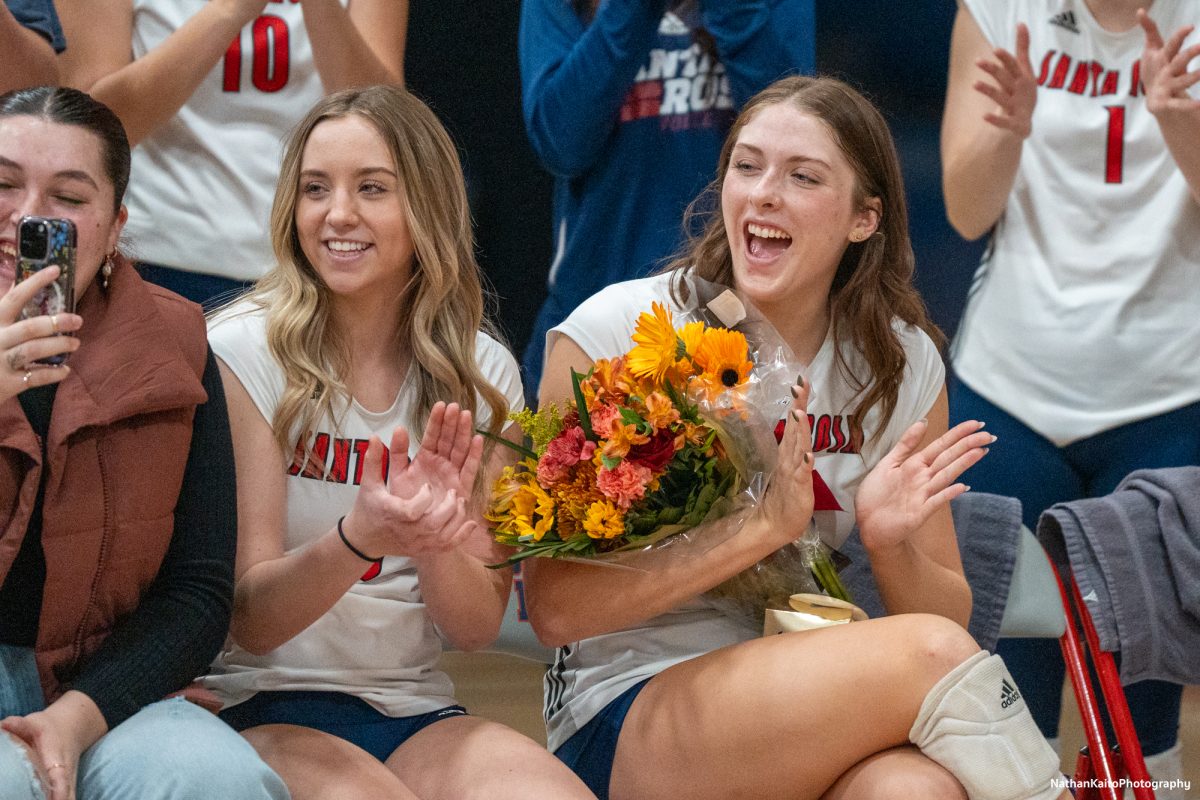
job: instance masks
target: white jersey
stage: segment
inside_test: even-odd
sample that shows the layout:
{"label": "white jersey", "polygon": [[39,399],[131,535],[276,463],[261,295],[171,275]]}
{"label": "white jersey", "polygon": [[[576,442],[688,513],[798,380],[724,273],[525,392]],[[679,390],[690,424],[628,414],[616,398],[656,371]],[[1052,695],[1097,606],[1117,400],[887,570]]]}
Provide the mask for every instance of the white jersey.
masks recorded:
{"label": "white jersey", "polygon": [[[270,241],[269,217],[286,135],[325,93],[313,59],[300,4],[294,0],[271,0],[258,18],[243,28],[225,53],[177,113],[134,148],[127,202],[130,211],[128,227],[136,257],[142,261],[239,280],[255,280],[275,264]],[[136,60],[155,49],[205,5],[206,0],[133,0],[133,55]]]}
{"label": "white jersey", "polygon": [[[426,713],[454,704],[452,682],[437,666],[443,646],[424,605],[414,564],[405,557],[386,557],[378,569],[373,566],[322,617],[286,643],[260,657],[244,651],[229,639],[203,682],[228,706],[249,699],[254,693],[267,690],[336,691],[359,697],[386,715],[398,717]],[[322,418],[308,443],[313,454],[303,468],[297,464],[288,469],[285,548],[289,553],[327,533],[354,505],[368,440],[373,434],[388,442],[396,425],[413,428],[415,394],[406,383],[388,410],[372,413],[353,401],[336,412],[337,420]],[[266,344],[266,313],[244,302],[210,323],[209,340],[214,353],[234,372],[266,420],[272,420],[286,380]],[[481,333],[476,339],[476,357],[484,377],[503,393],[512,409],[522,408],[523,397],[517,364],[510,353],[495,340]],[[488,405],[479,401],[478,423],[485,427],[491,418]],[[410,455],[415,454],[419,442],[411,442]]]}
{"label": "white jersey", "polygon": [[[812,423],[816,501],[814,519],[822,539],[837,548],[854,527],[854,496],[865,474],[895,445],[904,431],[927,414],[944,385],[944,366],[935,346],[925,333],[914,327],[896,323],[908,363],[895,411],[886,429],[880,429],[880,410],[877,405],[865,418],[861,443],[850,435],[848,417],[855,407],[856,392],[835,366],[833,337],[828,337],[804,373],[812,388],[808,409]],[[670,666],[718,648],[757,637],[762,629],[723,613],[700,596],[674,610],[628,629],[598,636],[559,649],[556,661],[545,677],[545,708],[550,749],[555,750],[614,698],[638,682]],[[549,333],[548,344],[560,335],[572,339],[592,359],[611,358],[630,350],[637,316],[657,301],[677,311],[681,310],[670,296],[668,274],[611,285],[582,303],[564,322]],[[858,375],[870,374],[860,353],[842,348],[849,366]],[[781,419],[792,398],[780,397]]]}
{"label": "white jersey", "polygon": [[[1031,136],[1025,141],[1014,186],[977,274],[953,352],[954,369],[970,387],[1060,446],[1111,428],[1171,411],[1200,399],[1200,209],[1165,144],[1157,122],[1148,110],[1138,74],[1144,35],[1139,25],[1120,34],[1102,30],[1083,0],[963,0],[990,43],[1013,51],[1018,21],[1030,27],[1031,59],[1039,84]],[[1191,0],[1155,0],[1148,10],[1165,37],[1200,19],[1200,6]],[[1194,32],[1183,47],[1200,41]]]}

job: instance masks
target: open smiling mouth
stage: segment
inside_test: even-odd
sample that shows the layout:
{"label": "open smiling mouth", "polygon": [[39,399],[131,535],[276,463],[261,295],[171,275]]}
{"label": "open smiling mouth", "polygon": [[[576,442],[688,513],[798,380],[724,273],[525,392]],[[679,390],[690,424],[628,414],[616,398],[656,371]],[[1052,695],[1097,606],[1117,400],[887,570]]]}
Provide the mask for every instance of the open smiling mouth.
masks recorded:
{"label": "open smiling mouth", "polygon": [[746,235],[747,249],[753,257],[763,259],[772,259],[787,250],[792,241],[792,237],[780,229],[752,223],[746,225]]}
{"label": "open smiling mouth", "polygon": [[348,254],[360,252],[367,250],[371,245],[365,242],[338,240],[328,240],[324,243],[328,249],[336,253],[343,254]]}

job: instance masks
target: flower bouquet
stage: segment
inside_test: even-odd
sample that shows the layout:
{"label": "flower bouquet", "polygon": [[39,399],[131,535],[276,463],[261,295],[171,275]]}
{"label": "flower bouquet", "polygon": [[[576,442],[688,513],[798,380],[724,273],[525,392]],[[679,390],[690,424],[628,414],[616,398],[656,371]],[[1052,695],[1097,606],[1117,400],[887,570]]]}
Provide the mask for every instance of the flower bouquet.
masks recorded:
{"label": "flower bouquet", "polygon": [[[553,405],[512,414],[527,436],[526,447],[504,442],[521,452],[522,460],[502,471],[486,515],[497,541],[515,549],[506,564],[532,557],[565,557],[636,566],[631,555],[704,535],[713,543],[737,531],[761,498],[776,460],[774,428],[797,372],[789,350],[761,317],[748,317],[745,305],[731,292],[692,278],[691,290],[699,304],[689,320],[678,326],[673,314],[659,302],[638,317],[631,350],[613,359],[599,359],[587,374],[572,372],[573,400],[564,411]],[[810,525],[809,534],[758,565],[726,581],[708,594],[760,618],[763,607],[799,591],[817,591],[847,599],[828,554]],[[739,322],[751,335],[730,328]]]}

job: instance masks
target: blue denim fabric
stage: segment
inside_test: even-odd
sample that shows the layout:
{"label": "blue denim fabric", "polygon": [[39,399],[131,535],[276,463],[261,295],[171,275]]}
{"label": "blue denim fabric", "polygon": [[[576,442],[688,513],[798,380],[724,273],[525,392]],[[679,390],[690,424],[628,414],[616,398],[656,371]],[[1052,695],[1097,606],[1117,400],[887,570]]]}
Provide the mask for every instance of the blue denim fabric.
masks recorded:
{"label": "blue denim fabric", "polygon": [[[77,776],[78,800],[187,800],[289,800],[290,794],[280,778],[263,762],[249,744],[214,715],[181,698],[154,702],[109,732],[81,756]],[[0,716],[29,714],[44,708],[32,650],[0,644]],[[6,737],[0,737],[0,798],[19,800],[44,800],[44,794],[33,780],[28,761],[16,744]]]}

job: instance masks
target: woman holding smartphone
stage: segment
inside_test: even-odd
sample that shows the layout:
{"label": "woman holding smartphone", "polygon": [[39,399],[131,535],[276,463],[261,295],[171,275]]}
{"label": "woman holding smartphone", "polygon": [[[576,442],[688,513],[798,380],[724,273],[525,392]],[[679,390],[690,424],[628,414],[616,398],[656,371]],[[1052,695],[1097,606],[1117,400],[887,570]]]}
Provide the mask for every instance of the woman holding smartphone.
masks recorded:
{"label": "woman holding smartphone", "polygon": [[[231,606],[236,527],[233,467],[223,394],[198,307],[142,281],[116,247],[127,216],[122,200],[129,172],[129,145],[119,119],[103,105],[76,90],[42,87],[0,96],[0,465],[0,797],[15,800],[90,798],[287,798],[286,788],[249,747],[214,715],[181,698],[161,699],[186,687],[214,656],[227,630]],[[60,277],[58,266],[41,271],[15,287],[18,224],[25,215],[69,220],[78,232],[72,276],[78,312],[17,319],[32,295]],[[38,365],[38,359],[70,352],[69,366]]]}

